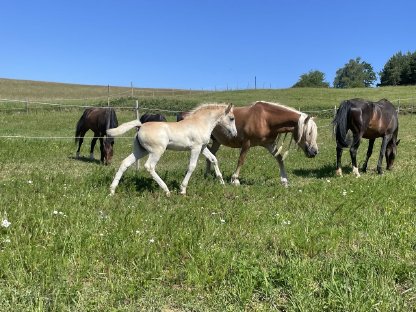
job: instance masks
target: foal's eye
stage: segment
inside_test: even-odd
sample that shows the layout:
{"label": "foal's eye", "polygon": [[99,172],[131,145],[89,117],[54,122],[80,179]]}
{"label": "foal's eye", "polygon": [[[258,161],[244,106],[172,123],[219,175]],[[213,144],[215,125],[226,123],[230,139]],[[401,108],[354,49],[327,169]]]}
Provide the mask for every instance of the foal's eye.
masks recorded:
{"label": "foal's eye", "polygon": [[229,117],[230,119],[230,121],[234,121],[235,119],[235,117]]}

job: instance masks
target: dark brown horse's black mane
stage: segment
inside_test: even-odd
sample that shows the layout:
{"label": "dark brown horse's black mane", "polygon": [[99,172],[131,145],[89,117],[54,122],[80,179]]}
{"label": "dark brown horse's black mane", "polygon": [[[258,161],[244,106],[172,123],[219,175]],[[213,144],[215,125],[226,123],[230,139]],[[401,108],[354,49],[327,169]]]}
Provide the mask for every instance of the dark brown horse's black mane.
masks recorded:
{"label": "dark brown horse's black mane", "polygon": [[161,122],[165,122],[167,121],[165,117],[161,114],[154,114],[144,113],[140,118],[140,122],[143,123],[149,122],[152,121]]}

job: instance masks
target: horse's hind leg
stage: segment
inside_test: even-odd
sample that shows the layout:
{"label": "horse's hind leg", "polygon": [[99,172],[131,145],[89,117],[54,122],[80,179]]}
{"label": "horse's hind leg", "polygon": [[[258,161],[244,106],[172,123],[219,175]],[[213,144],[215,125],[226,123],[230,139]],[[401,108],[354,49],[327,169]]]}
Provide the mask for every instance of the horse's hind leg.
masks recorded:
{"label": "horse's hind leg", "polygon": [[165,183],[156,172],[155,169],[156,165],[160,158],[163,153],[163,151],[160,153],[150,153],[148,158],[144,166],[149,173],[150,173],[153,178],[158,184],[165,192],[167,196],[170,196],[170,192],[166,184]]}
{"label": "horse's hind leg", "polygon": [[199,154],[200,154],[201,148],[196,148],[191,150],[191,155],[188,167],[188,170],[181,184],[180,189],[180,194],[185,195],[186,195],[186,189],[189,182],[189,180],[192,174],[196,167]]}
{"label": "horse's hind leg", "polygon": [[137,160],[147,155],[148,153],[147,151],[139,146],[136,139],[135,140],[133,153],[123,160],[114,178],[110,187],[110,195],[114,195],[116,189],[123,174],[127,169],[129,167]]}
{"label": "horse's hind leg", "polygon": [[383,157],[386,151],[387,144],[390,140],[392,136],[391,135],[387,135],[383,137],[382,141],[382,145],[380,151],[379,159],[377,165],[377,170],[378,174],[382,174],[383,173],[382,168],[382,163]]}
{"label": "horse's hind leg", "polygon": [[338,176],[342,176],[341,161],[342,154],[343,152],[343,148],[337,145],[336,150],[336,175]]}
{"label": "horse's hind leg", "polygon": [[352,160],[353,173],[357,176],[355,177],[360,177],[360,175],[358,169],[356,157],[357,153],[357,151],[361,142],[361,135],[355,135],[354,138],[353,144],[351,145],[350,150],[351,162]]}
{"label": "horse's hind leg", "polygon": [[94,134],[94,136],[91,142],[90,153],[90,159],[93,160],[94,158],[94,150],[96,143],[96,142],[98,138],[98,134]]}
{"label": "horse's hind leg", "polygon": [[225,184],[220,170],[218,165],[218,161],[214,154],[206,147],[205,147],[202,152],[202,153],[206,158],[208,164],[208,162],[213,164],[216,176],[220,181],[221,184]]}
{"label": "horse's hind leg", "polygon": [[79,133],[78,144],[78,148],[76,152],[76,158],[79,158],[80,157],[80,153],[81,145],[83,144],[85,132],[80,134]]}
{"label": "horse's hind leg", "polygon": [[362,171],[365,172],[367,171],[368,161],[372,154],[374,144],[375,140],[376,139],[370,139],[369,142],[368,148],[365,161],[364,162],[362,167]]}

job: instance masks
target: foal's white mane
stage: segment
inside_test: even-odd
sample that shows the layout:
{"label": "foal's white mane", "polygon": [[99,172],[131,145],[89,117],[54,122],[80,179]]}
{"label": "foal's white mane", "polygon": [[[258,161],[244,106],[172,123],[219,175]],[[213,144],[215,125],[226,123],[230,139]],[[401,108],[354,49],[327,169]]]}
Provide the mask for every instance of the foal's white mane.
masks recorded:
{"label": "foal's white mane", "polygon": [[[310,119],[305,125],[305,120],[308,116],[308,115],[300,111],[288,106],[278,103],[263,101],[257,101],[274,106],[299,114],[298,124],[297,131],[298,129],[297,137],[298,139],[296,143],[299,143],[301,140],[303,135],[310,132],[312,129],[312,142],[316,142],[317,134],[316,127],[314,131],[313,128],[313,124]],[[258,103],[256,102],[251,105]]]}
{"label": "foal's white mane", "polygon": [[222,103],[205,103],[196,107],[189,111],[188,115],[185,117],[188,118],[198,112],[204,110],[214,110],[220,108],[224,108],[228,107],[228,104]]}

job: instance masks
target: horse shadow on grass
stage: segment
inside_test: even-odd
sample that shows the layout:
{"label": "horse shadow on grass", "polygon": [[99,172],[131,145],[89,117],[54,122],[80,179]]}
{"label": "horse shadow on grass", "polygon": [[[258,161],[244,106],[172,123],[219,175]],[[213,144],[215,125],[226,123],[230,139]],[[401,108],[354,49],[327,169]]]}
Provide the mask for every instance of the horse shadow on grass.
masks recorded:
{"label": "horse shadow on grass", "polygon": [[[293,170],[293,174],[303,177],[323,178],[327,178],[334,177],[335,173],[335,167],[336,166],[327,164],[319,168],[313,169],[295,169]],[[344,167],[342,168],[343,172],[348,173],[352,171],[353,170],[349,167]]]}
{"label": "horse shadow on grass", "polygon": [[74,160],[86,163],[101,164],[103,163],[100,160],[96,159],[92,159],[88,157],[82,156],[78,157],[74,156],[70,156],[67,158]]}
{"label": "horse shadow on grass", "polygon": [[[126,176],[121,179],[118,187],[125,185],[126,187],[134,185],[136,193],[149,192],[159,192],[157,191],[164,192],[161,188],[157,183],[152,177],[136,175],[134,176]],[[169,180],[169,178],[165,175],[161,177],[165,182],[171,192],[174,192],[180,188],[180,184],[176,181]]]}

